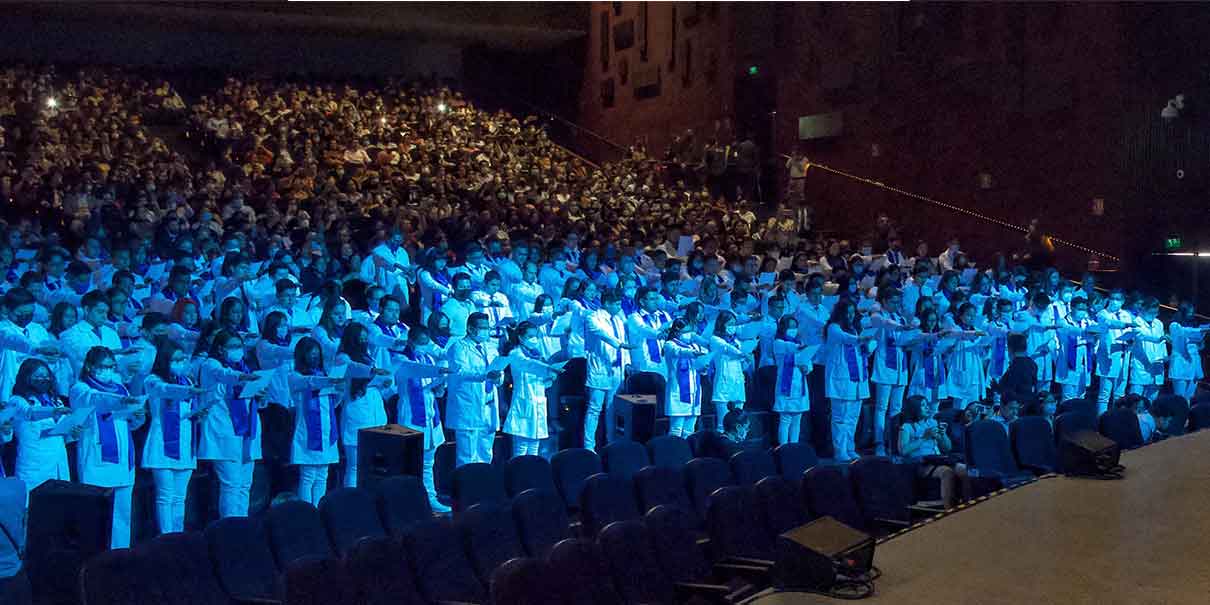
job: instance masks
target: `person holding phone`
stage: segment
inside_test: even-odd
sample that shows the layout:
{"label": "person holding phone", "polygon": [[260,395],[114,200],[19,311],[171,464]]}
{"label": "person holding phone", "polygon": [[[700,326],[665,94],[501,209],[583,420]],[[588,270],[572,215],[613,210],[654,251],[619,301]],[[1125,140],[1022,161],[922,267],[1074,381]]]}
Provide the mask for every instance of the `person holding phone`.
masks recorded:
{"label": "person holding phone", "polygon": [[902,415],[903,422],[898,434],[899,452],[902,457],[919,462],[918,476],[925,478],[934,478],[940,481],[940,493],[943,504],[947,509],[953,507],[956,502],[958,477],[965,475],[965,466],[959,463],[952,466],[942,463],[938,458],[952,451],[952,444],[945,424],[939,423],[934,419],[936,405],[922,395],[912,395],[905,400]]}

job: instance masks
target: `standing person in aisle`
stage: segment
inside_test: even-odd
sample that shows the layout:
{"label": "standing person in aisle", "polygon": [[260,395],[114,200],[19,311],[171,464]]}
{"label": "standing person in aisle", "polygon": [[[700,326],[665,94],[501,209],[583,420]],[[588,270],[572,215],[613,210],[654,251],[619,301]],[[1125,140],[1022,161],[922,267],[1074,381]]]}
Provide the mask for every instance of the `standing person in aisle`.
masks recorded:
{"label": "standing person in aisle", "polygon": [[206,357],[199,364],[199,384],[204,390],[204,404],[209,410],[202,424],[199,440],[198,459],[211,461],[219,483],[218,509],[220,517],[247,516],[249,511],[254,464],[261,458],[261,430],[258,412],[260,406],[256,399],[243,398],[239,396],[244,383],[256,378],[250,366],[244,361],[245,351],[243,340],[239,335],[220,330],[214,336]]}
{"label": "standing person in aisle", "polygon": [[878,291],[879,310],[871,314],[869,322],[875,332],[877,345],[872,362],[871,380],[874,384],[875,398],[873,429],[876,455],[886,455],[885,430],[888,419],[900,413],[909,375],[908,355],[904,348],[911,326],[901,314],[902,294],[897,288],[889,287]]}
{"label": "standing person in aisle", "polygon": [[857,459],[855,437],[862,401],[869,398],[869,391],[866,344],[877,335],[862,332],[855,303],[846,298],[840,298],[834,307],[824,332],[824,347],[821,351],[825,361],[825,394],[832,402],[832,435],[835,457],[838,462],[848,462]]}
{"label": "standing person in aisle", "polygon": [[510,336],[507,353],[513,382],[512,398],[502,431],[512,436],[513,456],[538,455],[540,442],[549,437],[547,391],[552,385],[559,370],[543,354],[539,327],[525,320],[517,325]]}
{"label": "standing person in aisle", "polygon": [[[438,501],[433,472],[436,448],[446,441],[436,399],[446,394],[446,377],[450,371],[446,366],[446,358],[443,351],[435,346],[426,327],[417,327],[410,331],[395,375],[400,394],[398,402],[398,421],[402,425],[420,432],[423,436],[423,449],[422,480],[433,512],[449,512],[449,507]],[[435,373],[433,367],[439,368]]]}
{"label": "standing person in aisle", "polygon": [[1159,302],[1153,297],[1148,297],[1139,302],[1139,315],[1135,318],[1136,330],[1131,356],[1130,373],[1130,393],[1141,395],[1148,401],[1154,401],[1165,379],[1165,370],[1168,358],[1168,339],[1162,323],[1158,318]]}
{"label": "standing person in aisle", "polygon": [[457,466],[473,462],[491,462],[495,432],[499,426],[498,388],[502,381],[502,371],[490,369],[498,354],[491,337],[488,316],[477,312],[469,315],[463,328],[467,336],[450,341],[448,355],[448,362],[451,373],[448,380],[449,390],[446,414],[446,426],[455,431]]}
{"label": "standing person in aisle", "polygon": [[770,357],[776,369],[776,382],[772,410],[778,414],[778,444],[796,443],[801,440],[802,417],[810,411],[811,402],[808,386],[808,378],[815,353],[814,345],[800,343],[798,323],[794,317],[784,315],[778,322],[775,336],[770,346]]}
{"label": "standing person in aisle", "polygon": [[197,465],[196,458],[195,427],[205,416],[208,410],[199,405],[204,390],[196,386],[191,378],[188,355],[174,341],[160,340],[150,374],[144,380],[144,387],[151,413],[151,422],[143,450],[141,466],[151,470],[155,483],[156,516],[161,534],[184,531],[185,506],[189,481]]}
{"label": "standing person in aisle", "polygon": [[583,442],[586,449],[593,450],[596,445],[596,433],[601,414],[605,413],[605,429],[606,443],[612,443],[616,437],[616,419],[614,415],[614,398],[622,384],[629,361],[629,351],[635,347],[627,342],[625,318],[621,311],[620,296],[614,291],[610,290],[601,295],[601,305],[585,318],[585,348],[587,359],[587,409],[585,413]]}
{"label": "standing person in aisle", "polygon": [[670,419],[669,435],[685,437],[692,433],[698,417],[701,412],[701,390],[700,371],[709,365],[711,358],[706,349],[695,342],[695,334],[689,323],[683,319],[675,319],[669,327],[663,347],[667,378],[665,392],[665,413]]}
{"label": "standing person in aisle", "polygon": [[1096,373],[1100,380],[1097,401],[1098,415],[1107,411],[1111,399],[1115,401],[1125,395],[1130,368],[1130,355],[1136,327],[1133,318],[1129,312],[1123,309],[1125,294],[1120,290],[1112,290],[1108,296],[1106,308],[1097,315],[1097,322],[1104,331],[1097,350]]}

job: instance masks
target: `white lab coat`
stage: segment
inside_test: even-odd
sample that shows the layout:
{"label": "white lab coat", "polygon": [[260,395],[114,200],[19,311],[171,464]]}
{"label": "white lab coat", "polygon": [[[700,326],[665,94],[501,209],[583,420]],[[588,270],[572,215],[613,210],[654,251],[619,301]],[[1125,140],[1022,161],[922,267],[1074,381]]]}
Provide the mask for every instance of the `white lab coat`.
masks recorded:
{"label": "white lab coat", "polygon": [[434,273],[426,269],[419,271],[418,277],[421,299],[420,304],[421,322],[426,324],[430,314],[435,310],[440,309],[443,303],[451,296],[453,291],[450,278],[447,272]]}
{"label": "white lab coat", "polygon": [[965,402],[980,401],[986,393],[989,384],[983,362],[984,351],[990,343],[990,338],[963,334],[952,339],[953,345],[946,356],[945,389],[948,396]]}
{"label": "white lab coat", "polygon": [[[97,390],[83,380],[74,385],[69,398],[72,409],[96,408],[84,427],[83,435],[78,443],[78,463],[80,471],[80,479],[83,483],[103,487],[125,487],[134,485],[133,443],[132,431],[136,428],[127,419],[107,417],[110,410],[121,405],[120,400],[127,395]],[[108,461],[104,459],[102,448],[102,423],[111,422],[117,448],[117,461]]]}
{"label": "white lab coat", "polygon": [[387,423],[384,397],[380,387],[367,385],[365,391],[360,397],[352,398],[350,379],[371,379],[374,367],[353,361],[345,354],[341,353],[337,357],[334,365],[347,365],[346,380],[341,390],[340,439],[345,446],[357,446],[358,432],[364,428],[383,426]]}
{"label": "white lab coat", "polygon": [[908,396],[921,395],[934,403],[948,397],[944,355],[954,344],[953,339],[943,338],[935,341],[930,339],[930,335],[915,329],[910,336],[914,343],[910,346],[912,371],[908,389]]}
{"label": "white lab coat", "polygon": [[[150,410],[150,426],[143,449],[141,464],[143,468],[183,470],[196,469],[196,456],[194,440],[193,421],[187,417],[197,408],[198,396],[191,393],[192,381],[187,384],[170,383],[151,373],[144,379],[144,391],[147,396]],[[173,432],[178,440],[180,450],[175,458],[170,456],[166,447],[167,439]],[[175,419],[168,418],[175,413]]]}
{"label": "white lab coat", "polygon": [[714,403],[746,402],[746,386],[745,367],[750,365],[752,357],[743,351],[743,341],[721,337],[716,335],[709,338],[709,349],[713,358],[713,382],[712,399]]}
{"label": "white lab coat", "polygon": [[586,384],[587,388],[609,391],[619,388],[624,378],[624,369],[629,361],[629,351],[620,348],[626,343],[625,322],[623,317],[613,315],[605,309],[598,309],[585,319],[585,347],[587,362],[587,380]]}
{"label": "white lab coat", "polygon": [[[399,363],[395,373],[395,379],[399,391],[398,408],[398,423],[424,434],[424,449],[429,450],[435,448],[445,442],[444,432],[437,404],[438,394],[446,389],[445,379],[430,377],[421,377],[405,363]],[[417,352],[405,353],[403,357],[413,362],[426,365],[447,366],[443,351],[439,351],[434,354]]]}
{"label": "white lab coat", "polygon": [[122,348],[120,338],[116,331],[105,325],[98,327],[101,334],[99,338],[90,323],[84,321],[80,321],[60,335],[62,350],[70,364],[72,377],[80,375],[84,359],[88,351],[95,346],[105,346],[115,353]]}
{"label": "white lab coat", "polygon": [[548,437],[547,403],[546,390],[553,382],[554,376],[540,359],[532,358],[524,351],[523,347],[519,346],[511,351],[509,356],[513,387],[511,402],[503,428],[503,432],[520,437],[532,439],[544,439]]}
{"label": "white lab coat", "polygon": [[1097,352],[1096,375],[1116,379],[1127,379],[1130,364],[1131,345],[1119,341],[1126,329],[1111,329],[1106,322],[1111,320],[1129,323],[1133,322],[1133,316],[1127,311],[1123,309],[1113,313],[1105,309],[1098,313],[1097,321],[1105,327]]}
{"label": "white lab coat", "polygon": [[658,310],[650,313],[639,310],[628,315],[626,332],[629,344],[637,348],[629,353],[631,366],[637,372],[649,372],[664,375],[666,367],[663,361],[661,335],[671,322],[671,316],[663,311]]}
{"label": "white lab coat", "polygon": [[1057,336],[1059,346],[1055,362],[1055,383],[1075,386],[1082,389],[1088,387],[1091,381],[1091,367],[1090,362],[1093,358],[1091,354],[1095,346],[1097,335],[1092,331],[1097,329],[1092,321],[1087,319],[1075,324],[1068,318],[1061,321]]}
{"label": "white lab coat", "polygon": [[451,373],[448,378],[448,391],[446,417],[446,425],[453,430],[483,430],[494,431],[499,428],[498,385],[486,381],[489,364],[499,355],[494,344],[480,344],[464,338],[451,341],[447,357]]}
{"label": "white lab coat", "polygon": [[[7,401],[11,395],[17,373],[22,362],[31,355],[34,350],[43,346],[53,346],[57,344],[56,340],[48,333],[44,327],[32,321],[23,329],[9,320],[2,320],[0,324],[0,401]],[[46,362],[57,376],[59,373],[70,374],[70,367],[60,359],[50,359]]]}
{"label": "white lab coat", "polygon": [[808,384],[802,368],[810,368],[815,351],[814,347],[802,348],[797,342],[775,339],[771,346],[771,359],[775,361],[776,374],[774,390],[774,399],[772,410],[781,413],[802,413],[810,410],[810,401]]}
{"label": "white lab coat", "polygon": [[693,343],[688,343],[675,339],[664,342],[664,356],[666,368],[665,411],[667,416],[700,416],[701,406],[701,387],[699,371],[710,365],[712,358],[705,348]]}
{"label": "white lab coat", "polygon": [[1169,331],[1172,347],[1172,353],[1169,359],[1169,377],[1174,380],[1197,380],[1204,377],[1203,367],[1200,355],[1202,338],[1206,333],[1194,326],[1183,326],[1174,320],[1169,326]]}
{"label": "white lab coat", "polygon": [[[401,246],[397,250],[393,250],[385,243],[379,243],[363,261],[360,268],[361,278],[370,283],[380,286],[389,294],[402,296],[401,301],[404,307],[408,307],[408,281],[403,272],[395,269],[395,264],[407,267],[411,265],[407,250]],[[381,260],[386,266],[379,266],[375,261],[375,257]]]}
{"label": "white lab coat", "polygon": [[1148,323],[1140,317],[1135,319],[1137,330],[1131,352],[1130,369],[1130,380],[1131,384],[1148,385],[1162,385],[1164,381],[1165,362],[1167,357],[1167,344],[1161,341],[1157,342],[1149,341],[1160,339],[1166,334],[1162,322],[1157,318]]}
{"label": "white lab coat", "polygon": [[537,299],[543,292],[541,285],[536,282],[517,281],[508,288],[508,295],[511,309],[518,321],[523,321],[529,318],[532,313]]}
{"label": "white lab coat", "polygon": [[[305,375],[293,370],[289,375],[289,384],[295,423],[291,442],[290,459],[291,464],[304,465],[320,465],[333,464],[339,461],[339,435],[335,414],[340,395],[334,388],[331,394],[321,393],[330,387],[324,375]],[[312,448],[310,442],[311,438],[317,438],[317,448]]]}
{"label": "white lab coat", "polygon": [[12,396],[8,401],[8,405],[17,406],[19,410],[14,421],[14,430],[17,443],[17,450],[15,466],[15,475],[22,480],[30,491],[48,480],[55,479],[70,481],[70,472],[66,450],[66,439],[62,436],[42,436],[42,432],[55,426],[56,419],[52,417],[35,420],[29,419],[28,414],[33,409],[46,409],[39,401],[19,396]]}
{"label": "white lab coat", "polygon": [[909,360],[905,348],[908,343],[909,323],[897,313],[884,312],[870,316],[871,327],[876,330],[876,344],[871,371],[871,380],[875,383],[894,386],[907,386],[909,376]]}
{"label": "white lab coat", "polygon": [[[198,459],[246,463],[262,459],[261,432],[257,404],[252,400],[233,400],[243,386],[239,381],[242,371],[229,368],[212,359],[206,359],[199,364],[199,387],[206,389],[203,399],[204,405],[209,406],[209,411],[202,422],[198,450]],[[231,412],[234,405],[239,405],[246,414],[251,432],[245,436],[236,433]]]}
{"label": "white lab coat", "polygon": [[[828,328],[826,340],[819,354],[823,355],[825,375],[825,394],[828,398],[849,401],[869,398],[869,377],[867,348],[859,342],[858,336],[845,332],[838,324],[830,324]],[[848,360],[856,360],[855,376],[850,369]]]}

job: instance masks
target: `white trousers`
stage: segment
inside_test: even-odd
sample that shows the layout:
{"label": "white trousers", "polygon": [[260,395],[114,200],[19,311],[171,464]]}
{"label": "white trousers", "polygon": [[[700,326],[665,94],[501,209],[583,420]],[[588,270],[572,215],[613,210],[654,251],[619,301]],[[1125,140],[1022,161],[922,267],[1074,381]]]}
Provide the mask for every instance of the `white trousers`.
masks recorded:
{"label": "white trousers", "polygon": [[160,534],[184,531],[185,504],[189,482],[192,474],[192,469],[151,469],[155,485],[155,504]]}
{"label": "white trousers", "polygon": [[299,475],[298,498],[317,507],[327,489],[328,465],[317,465],[305,464],[299,466]]}
{"label": "white trousers", "polygon": [[778,444],[795,443],[799,441],[802,417],[804,413],[778,413]]}
{"label": "white trousers", "polygon": [[513,435],[512,440],[513,448],[512,446],[513,457],[525,455],[538,455],[540,440]]}
{"label": "white trousers", "polygon": [[1061,391],[1064,402],[1065,401],[1073,399],[1080,399],[1084,397],[1084,393],[1085,387],[1075,384],[1061,384]]}
{"label": "white trousers", "polygon": [[1160,390],[1160,385],[1152,383],[1145,383],[1141,384],[1132,382],[1129,386],[1129,393],[1134,394],[1141,395],[1149,401],[1149,402],[1154,401]]}
{"label": "white trousers", "polygon": [[614,400],[618,389],[611,389],[607,391],[602,389],[589,388],[587,407],[584,420],[584,432],[583,447],[590,450],[594,450],[596,445],[596,433],[602,411],[604,411],[606,428],[606,444],[611,443],[615,440],[616,426],[616,417],[614,409]]}
{"label": "white trousers", "polygon": [[427,493],[430,502],[437,502],[438,500],[434,477],[434,464],[436,448],[425,449],[423,454],[422,483]]}
{"label": "white trousers", "polygon": [[343,487],[357,487],[357,478],[358,470],[357,459],[358,449],[356,445],[344,445],[346,459],[345,464],[343,482]]}
{"label": "white trousers", "polygon": [[1126,392],[1126,377],[1117,378],[1101,376],[1097,400],[1098,416],[1106,412],[1111,401],[1118,399],[1124,396]]}
{"label": "white trousers", "polygon": [[847,462],[858,458],[855,447],[855,435],[861,408],[861,400],[852,400],[832,399],[832,420],[831,425],[834,450],[834,459],[839,462]]}
{"label": "white trousers", "polygon": [[1187,402],[1191,404],[1196,391],[1197,381],[1195,380],[1187,380],[1173,379],[1172,383],[1174,394],[1185,398]]}
{"label": "white trousers", "polygon": [[133,491],[133,486],[121,486],[112,488],[114,496],[111,530],[111,549],[126,548],[130,546],[131,540],[131,511]]}
{"label": "white trousers", "polygon": [[472,429],[468,430],[455,430],[456,466],[460,466],[474,462],[480,462],[491,463],[493,455],[494,431],[483,429]]}
{"label": "white trousers", "polygon": [[219,492],[218,505],[220,518],[233,517],[247,517],[250,505],[250,494],[255,465],[253,461],[242,462],[228,461],[214,461],[213,465],[219,484]]}
{"label": "white trousers", "polygon": [[670,426],[669,435],[687,438],[692,432],[693,427],[697,420],[697,416],[669,416]]}
{"label": "white trousers", "polygon": [[873,416],[873,436],[876,449],[885,448],[884,439],[885,430],[888,420],[901,411],[904,397],[905,387],[900,385],[894,385],[875,383],[875,408]]}

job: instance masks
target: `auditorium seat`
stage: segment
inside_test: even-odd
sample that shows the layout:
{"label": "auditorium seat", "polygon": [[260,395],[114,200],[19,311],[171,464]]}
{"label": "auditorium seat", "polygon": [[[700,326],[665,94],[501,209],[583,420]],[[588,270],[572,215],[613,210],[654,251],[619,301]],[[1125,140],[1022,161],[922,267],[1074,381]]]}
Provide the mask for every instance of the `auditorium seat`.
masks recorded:
{"label": "auditorium seat", "polygon": [[563,605],[570,602],[561,589],[561,583],[552,582],[553,574],[550,566],[545,560],[523,557],[509,560],[494,570],[490,582],[491,598],[493,605]]}
{"label": "auditorium seat", "polygon": [[244,517],[230,517],[215,521],[205,528],[204,535],[208,544],[210,558],[219,581],[225,592],[235,600],[272,599],[280,598],[280,586],[278,582],[278,569],[269,542],[268,534],[263,520]]}
{"label": "auditorium seat", "polygon": [[870,456],[861,458],[851,463],[848,468],[853,487],[853,491],[862,514],[865,528],[869,529],[898,526],[903,527],[910,526],[912,519],[910,508],[916,501],[914,496],[915,478],[915,465],[895,465],[889,457]]}
{"label": "auditorium seat", "polygon": [[411,524],[431,519],[433,515],[427,493],[420,478],[414,476],[402,475],[388,478],[379,482],[376,488],[378,511],[386,531],[393,535],[399,535]]}
{"label": "auditorium seat", "polygon": [[662,435],[649,440],[646,445],[653,466],[679,469],[694,457],[687,441],[681,437],[669,435]]}
{"label": "auditorium seat", "polygon": [[312,505],[302,501],[294,500],[285,502],[271,508],[266,515],[265,520],[270,546],[279,569],[286,569],[289,564],[298,559],[309,556],[313,557],[326,558],[333,555],[330,542],[319,513]]}
{"label": "auditorium seat", "polygon": [[726,460],[731,456],[731,451],[720,434],[712,430],[699,430],[688,437],[687,439],[694,457],[699,458],[711,457]]}
{"label": "auditorium seat", "polygon": [[472,506],[481,502],[492,503],[499,503],[508,500],[502,470],[488,463],[477,462],[463,465],[454,470],[452,487],[453,507],[455,512],[465,511]]}
{"label": "auditorium seat", "polygon": [[534,490],[525,491],[514,498],[512,508],[520,540],[525,550],[531,557],[543,558],[556,543],[571,536],[569,521],[566,505],[560,496],[553,490]]}
{"label": "auditorium seat", "polygon": [[555,490],[550,462],[541,456],[533,455],[524,455],[509,460],[505,469],[505,478],[507,493],[513,497],[530,489],[544,489]]}
{"label": "auditorium seat", "polygon": [[1134,410],[1121,408],[1108,411],[1099,418],[1098,429],[1101,434],[1117,443],[1121,450],[1135,449],[1143,445],[1143,440],[1137,414]]}
{"label": "auditorium seat", "polygon": [[507,504],[485,502],[474,506],[463,513],[456,521],[472,565],[479,580],[485,585],[490,584],[492,573],[497,567],[512,558],[526,556],[518,531],[511,506]]}
{"label": "auditorium seat", "polygon": [[830,516],[855,529],[863,529],[864,521],[850,482],[841,468],[834,466],[816,466],[804,473],[802,489],[808,510],[813,517]]}
{"label": "auditorium seat", "polygon": [[1019,467],[1013,456],[1007,433],[1000,423],[990,420],[982,420],[973,423],[967,427],[966,459],[968,468],[975,469],[978,477],[985,477],[999,480],[1003,487],[1010,487],[1032,478],[1032,474]]}
{"label": "auditorium seat", "polygon": [[580,517],[585,536],[594,536],[604,527],[612,522],[639,518],[641,514],[637,506],[634,487],[631,479],[606,473],[599,473],[588,478],[580,495]]}
{"label": "auditorium seat", "polygon": [[1010,435],[1013,452],[1018,463],[1021,467],[1038,474],[1053,473],[1057,467],[1057,450],[1050,423],[1046,418],[1039,416],[1025,416],[1018,419],[1010,424]]}
{"label": "auditorium seat", "polygon": [[553,456],[551,462],[553,478],[557,489],[569,510],[578,510],[580,493],[587,478],[602,471],[601,460],[595,452],[581,448],[571,448],[560,451]]}
{"label": "auditorium seat", "polygon": [[1069,412],[1064,414],[1060,414],[1055,417],[1055,421],[1054,428],[1056,443],[1061,443],[1065,437],[1080,431],[1097,431],[1097,417],[1093,414],[1081,412]]}
{"label": "auditorium seat", "polygon": [[809,443],[790,443],[778,445],[773,451],[774,459],[781,476],[795,483],[801,482],[803,474],[810,468],[818,464],[818,455]]}
{"label": "auditorium seat", "polygon": [[314,556],[306,556],[293,561],[284,572],[284,605],[328,605],[354,602],[355,594],[353,583],[343,559]]}
{"label": "auditorium seat", "polygon": [[386,535],[380,519],[376,503],[372,494],[363,489],[342,487],[327,493],[319,502],[319,511],[333,548],[342,556],[361,538]]}
{"label": "auditorium seat", "polygon": [[426,605],[416,585],[410,563],[407,558],[400,538],[393,536],[382,536],[362,539],[350,549],[345,558],[356,605]]}
{"label": "auditorium seat", "polygon": [[1091,400],[1078,398],[1063,401],[1056,406],[1056,415],[1072,412],[1076,412],[1095,416],[1098,411],[1098,405],[1095,399]]}
{"label": "auditorium seat", "polygon": [[650,534],[639,520],[627,520],[613,523],[603,529],[596,540],[621,596],[620,602],[634,605],[645,604],[672,604],[675,600],[675,584],[661,569]]}
{"label": "auditorium seat", "polygon": [[634,478],[637,499],[641,511],[646,511],[656,506],[665,505],[682,510],[690,519],[694,527],[702,528],[703,520],[694,507],[687,490],[685,477],[680,470],[655,466],[650,466],[639,471]]}
{"label": "auditorium seat", "polygon": [[710,499],[706,517],[706,525],[710,538],[710,546],[718,556],[725,558],[744,558],[762,560],[773,559],[774,536],[768,529],[768,524],[754,487],[727,486],[718,489]]}
{"label": "auditorium seat", "polygon": [[694,510],[701,519],[705,519],[708,502],[711,494],[720,487],[728,486],[734,483],[728,463],[721,459],[712,457],[692,459],[684,468],[685,483]]}
{"label": "auditorium seat", "polygon": [[755,484],[756,493],[765,515],[765,519],[770,532],[774,535],[778,535],[803,524],[810,520],[810,515],[801,491],[801,481],[792,481],[779,475],[763,478]]}
{"label": "auditorium seat", "polygon": [[434,478],[435,488],[439,495],[448,496],[453,492],[453,476],[456,465],[456,447],[454,441],[447,441],[438,447],[434,454]]}
{"label": "auditorium seat", "polygon": [[720,600],[730,603],[738,603],[755,593],[757,586],[740,577],[767,576],[767,568],[750,565],[727,563],[712,565],[693,531],[685,522],[683,511],[669,507],[661,506],[653,509],[644,516],[643,522],[655,546],[654,550],[661,569],[676,584],[723,584],[730,590],[725,595],[719,594]]}
{"label": "auditorium seat", "polygon": [[101,552],[86,561],[80,572],[80,587],[84,605],[154,605],[164,602],[146,562],[130,549],[115,549]]}
{"label": "auditorium seat", "polygon": [[187,603],[191,605],[227,605],[231,600],[221,586],[208,553],[208,547],[205,536],[200,532],[163,534],[135,549],[136,555],[145,561],[150,579],[163,590],[158,594],[164,603]]}
{"label": "auditorium seat", "polygon": [[548,559],[551,566],[552,582],[562,585],[567,597],[566,603],[580,605],[616,605],[622,601],[608,565],[596,541],[577,539],[566,539],[555,544],[551,550]]}
{"label": "auditorium seat", "polygon": [[634,473],[650,464],[650,459],[647,451],[643,444],[634,441],[624,440],[609,444],[602,451],[602,461],[604,470],[611,475],[627,478],[633,477]]}
{"label": "auditorium seat", "polygon": [[1199,403],[1192,406],[1189,411],[1188,426],[1190,431],[1198,431],[1210,427],[1210,403]]}
{"label": "auditorium seat", "polygon": [[412,526],[401,537],[408,558],[412,563],[417,585],[422,595],[430,602],[449,601],[472,603],[484,603],[488,596],[487,589],[478,579],[471,561],[467,555],[458,531],[448,518],[438,518]]}
{"label": "auditorium seat", "polygon": [[764,449],[739,451],[730,457],[730,467],[736,483],[740,485],[753,485],[760,480],[766,477],[776,475],[777,471],[772,453]]}
{"label": "auditorium seat", "polygon": [[1157,396],[1152,403],[1152,409],[1162,408],[1171,411],[1173,415],[1166,432],[1171,436],[1177,436],[1185,434],[1190,411],[1189,403],[1184,397],[1174,394]]}

